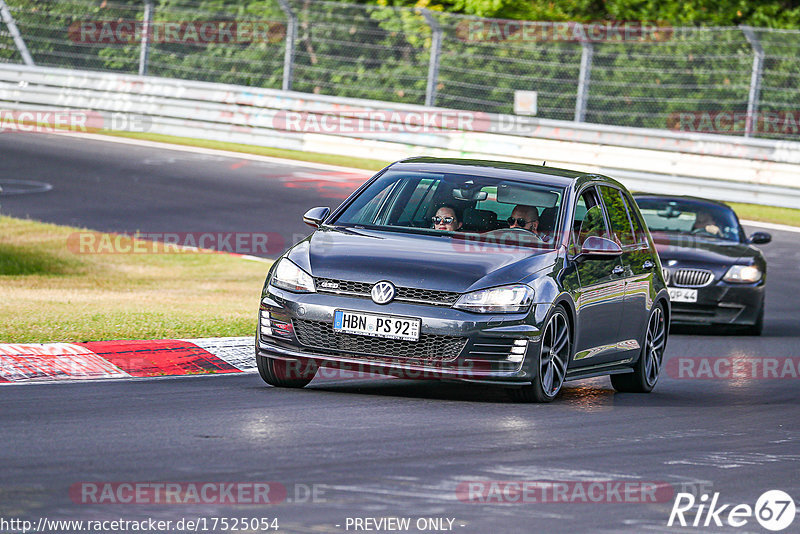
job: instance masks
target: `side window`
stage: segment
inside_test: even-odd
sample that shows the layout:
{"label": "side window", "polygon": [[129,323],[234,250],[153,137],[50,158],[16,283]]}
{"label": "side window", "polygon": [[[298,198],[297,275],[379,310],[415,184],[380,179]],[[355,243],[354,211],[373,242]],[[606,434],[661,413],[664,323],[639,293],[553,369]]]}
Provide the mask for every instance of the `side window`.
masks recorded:
{"label": "side window", "polygon": [[622,246],[634,245],[635,241],[631,224],[625,204],[620,191],[611,187],[601,186],[599,188],[608,213],[615,240]]}
{"label": "side window", "polygon": [[575,212],[573,223],[573,236],[570,247],[571,254],[578,254],[584,241],[590,236],[609,237],[609,231],[596,193],[593,188],[589,188],[582,193],[577,202]]}
{"label": "side window", "polygon": [[634,205],[634,201],[629,195],[623,194],[623,198],[625,202],[629,217],[633,227],[635,243],[639,244],[642,243],[647,244],[647,240],[642,223],[637,213]]}
{"label": "side window", "polygon": [[441,181],[428,178],[423,178],[418,182],[407,203],[399,217],[396,224],[400,226],[421,227],[426,227],[430,226],[430,222],[426,217],[428,208],[431,206],[432,200]]}
{"label": "side window", "polygon": [[[375,223],[378,215],[378,211],[385,203],[388,198],[390,193],[396,186],[396,182],[389,182],[382,190],[357,209],[352,222],[356,224],[361,224],[370,225]],[[367,198],[364,194],[360,196]]]}
{"label": "side window", "polygon": [[580,224],[585,217],[588,209],[586,202],[586,193],[582,194],[577,203],[576,206],[574,218],[574,222],[573,226],[576,231],[580,228]]}

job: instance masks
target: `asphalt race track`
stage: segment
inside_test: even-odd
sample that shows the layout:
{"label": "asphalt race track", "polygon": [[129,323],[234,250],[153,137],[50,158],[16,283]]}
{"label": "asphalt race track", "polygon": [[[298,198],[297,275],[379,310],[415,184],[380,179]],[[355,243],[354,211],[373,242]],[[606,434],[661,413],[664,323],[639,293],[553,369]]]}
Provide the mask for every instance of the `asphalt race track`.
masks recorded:
{"label": "asphalt race track", "polygon": [[138,231],[150,234],[220,232],[231,234],[267,233],[270,238],[268,254],[255,254],[274,257],[311,231],[300,218],[310,204],[336,206],[373,173],[366,171],[350,172],[323,170],[297,165],[289,166],[237,158],[170,150],[157,150],[135,145],[96,141],[51,134],[6,134],[0,134],[1,187],[7,192],[23,190],[17,183],[6,186],[4,180],[21,180],[51,185],[52,189],[44,193],[0,195],[0,208],[4,214],[103,231],[131,233]]}
{"label": "asphalt race track", "polygon": [[[0,386],[0,517],[79,519],[230,517],[277,517],[283,532],[346,532],[347,518],[412,517],[453,519],[452,530],[465,533],[514,532],[702,532],[713,527],[667,527],[675,493],[719,494],[719,503],[754,505],[761,493],[776,488],[800,496],[800,378],[688,379],[674,371],[663,374],[652,395],[614,394],[607,377],[568,383],[560,399],[551,405],[510,404],[503,392],[486,387],[389,379],[317,380],[303,391],[267,388],[256,375]],[[288,239],[305,231],[299,217],[310,206],[336,204],[359,180],[312,169],[50,135],[4,134],[0,136],[0,178],[37,181],[53,185],[47,192],[0,196],[0,213],[111,231],[269,231]],[[669,340],[665,362],[681,357],[800,358],[799,234],[773,230],[774,241],[763,248],[769,261],[765,334],[760,338],[726,335],[673,335]],[[83,482],[208,482],[268,482],[286,489],[286,499],[270,505],[82,504],[69,489]],[[459,489],[474,481],[578,481],[655,482],[670,489],[668,497],[645,503],[613,502],[470,502]],[[720,531],[765,532],[752,517],[745,527]]]}

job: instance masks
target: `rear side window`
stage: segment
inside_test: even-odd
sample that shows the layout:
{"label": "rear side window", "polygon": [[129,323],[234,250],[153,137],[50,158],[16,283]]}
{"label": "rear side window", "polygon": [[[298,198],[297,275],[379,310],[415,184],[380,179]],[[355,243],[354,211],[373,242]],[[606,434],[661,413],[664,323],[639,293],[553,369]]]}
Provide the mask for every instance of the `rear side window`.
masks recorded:
{"label": "rear side window", "polygon": [[482,191],[486,192],[487,196],[486,200],[480,201],[477,202],[475,207],[479,210],[489,210],[496,214],[497,220],[503,221],[510,216],[516,204],[504,203],[499,203],[497,196],[497,186],[491,186],[489,187],[485,187]]}
{"label": "rear side window", "polygon": [[639,216],[635,208],[635,204],[631,197],[623,193],[623,199],[625,202],[628,214],[632,224],[634,232],[635,242],[638,244],[642,243],[647,244],[647,238]]}
{"label": "rear side window", "polygon": [[603,186],[599,187],[608,213],[612,231],[616,240],[620,245],[625,246],[633,245],[636,241],[633,232],[631,223],[626,206],[620,191],[614,188]]}

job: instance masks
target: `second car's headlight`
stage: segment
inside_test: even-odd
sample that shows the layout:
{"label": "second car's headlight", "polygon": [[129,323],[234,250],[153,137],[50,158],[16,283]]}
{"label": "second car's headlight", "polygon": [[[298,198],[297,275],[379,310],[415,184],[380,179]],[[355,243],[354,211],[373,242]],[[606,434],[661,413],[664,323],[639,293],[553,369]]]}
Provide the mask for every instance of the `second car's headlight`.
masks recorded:
{"label": "second car's headlight", "polygon": [[295,292],[315,292],[315,284],[312,276],[307,273],[295,264],[286,258],[281,259],[273,272],[270,282],[273,286]]}
{"label": "second car's headlight", "polygon": [[481,313],[510,313],[527,311],[533,301],[534,290],[528,286],[522,284],[492,288],[466,293],[459,298],[453,307],[462,310]]}
{"label": "second car's headlight", "polygon": [[732,265],[723,278],[724,281],[738,283],[753,283],[757,282],[761,279],[762,275],[761,271],[756,266],[738,265]]}

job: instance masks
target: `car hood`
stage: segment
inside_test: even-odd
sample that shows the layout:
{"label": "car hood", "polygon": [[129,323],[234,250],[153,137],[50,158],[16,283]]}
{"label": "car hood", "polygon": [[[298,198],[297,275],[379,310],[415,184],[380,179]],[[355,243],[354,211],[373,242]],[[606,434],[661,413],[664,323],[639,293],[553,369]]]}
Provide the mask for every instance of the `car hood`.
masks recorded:
{"label": "car hood", "polygon": [[389,280],[398,286],[461,292],[517,282],[537,271],[552,265],[558,254],[555,250],[471,242],[456,238],[360,229],[327,228],[323,227],[293,247],[287,254],[290,259],[315,277],[374,283],[383,280]]}
{"label": "car hood", "polygon": [[663,262],[674,260],[683,265],[698,265],[715,266],[730,265],[734,263],[747,263],[751,260],[755,259],[762,253],[756,248],[747,244],[711,239],[704,239],[691,236],[676,234],[659,234],[654,233],[653,238],[660,257]]}

